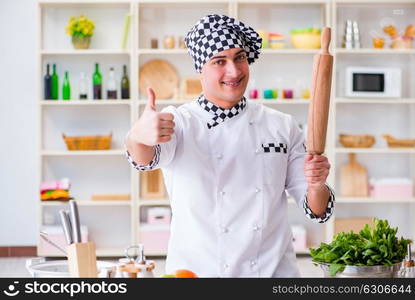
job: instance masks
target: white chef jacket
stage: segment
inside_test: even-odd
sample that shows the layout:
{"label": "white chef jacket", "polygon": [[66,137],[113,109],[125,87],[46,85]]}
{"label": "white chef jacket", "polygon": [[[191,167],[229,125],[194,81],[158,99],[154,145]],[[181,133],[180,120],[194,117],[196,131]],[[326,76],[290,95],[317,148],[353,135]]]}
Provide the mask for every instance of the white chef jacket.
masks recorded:
{"label": "white chef jacket", "polygon": [[[330,188],[330,207],[321,219],[313,215],[306,202],[307,183],[304,174],[304,159],[305,153],[304,136],[292,116],[269,108],[249,99],[245,108],[237,115],[210,129],[206,125],[212,118],[212,114],[204,110],[196,100],[176,108],[172,106],[167,107],[162,111],[174,114],[175,130],[170,141],[156,146],[156,160],[152,161],[151,169],[162,168],[165,184],[170,200],[172,212],[171,227],[165,273],[169,274],[178,269],[190,269],[200,277],[298,277],[299,273],[292,244],[292,234],[288,221],[286,190],[314,221],[321,222],[327,221],[333,212],[334,194]],[[284,144],[287,152],[265,152],[263,145]],[[130,162],[136,166],[127,152]]]}

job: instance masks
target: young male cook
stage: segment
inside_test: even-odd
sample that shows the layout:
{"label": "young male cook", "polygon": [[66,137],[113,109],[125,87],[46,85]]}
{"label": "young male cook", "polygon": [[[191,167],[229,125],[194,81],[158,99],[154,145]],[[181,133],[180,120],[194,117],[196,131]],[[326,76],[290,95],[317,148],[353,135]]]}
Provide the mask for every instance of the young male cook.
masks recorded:
{"label": "young male cook", "polygon": [[235,19],[222,15],[208,15],[195,24],[185,38],[185,42],[201,81],[203,92],[197,100],[177,107],[169,106],[161,112],[156,111],[156,96],[152,89],[148,89],[148,102],[142,115],[129,132],[126,139],[127,156],[131,164],[138,170],[149,170],[162,168],[172,210],[171,233],[166,264],[166,274],[178,269],[188,269],[203,277],[295,277],[299,275],[292,243],[292,235],[288,221],[286,191],[291,195],[309,218],[320,223],[327,222],[334,210],[334,193],[325,182],[331,167],[326,157],[306,154],[303,134],[291,116],[245,99],[244,94],[249,78],[249,65],[257,59],[261,49],[261,38],[252,28]]}

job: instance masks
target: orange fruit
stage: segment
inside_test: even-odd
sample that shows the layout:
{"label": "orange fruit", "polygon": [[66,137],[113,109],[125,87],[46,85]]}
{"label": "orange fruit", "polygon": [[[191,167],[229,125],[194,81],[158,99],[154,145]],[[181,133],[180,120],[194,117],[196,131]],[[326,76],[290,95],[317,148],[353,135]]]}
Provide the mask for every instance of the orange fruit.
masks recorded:
{"label": "orange fruit", "polygon": [[180,270],[176,270],[173,274],[176,278],[197,278],[198,276],[193,272],[189,270],[183,269],[178,269]]}

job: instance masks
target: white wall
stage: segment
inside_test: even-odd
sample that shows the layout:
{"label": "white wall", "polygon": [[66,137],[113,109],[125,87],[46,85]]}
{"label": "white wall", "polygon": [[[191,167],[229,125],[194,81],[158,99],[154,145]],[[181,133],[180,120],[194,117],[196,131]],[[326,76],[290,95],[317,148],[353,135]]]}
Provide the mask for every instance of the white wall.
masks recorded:
{"label": "white wall", "polygon": [[37,237],[37,216],[36,197],[38,177],[37,153],[37,127],[38,121],[36,101],[36,58],[35,54],[36,40],[36,0],[0,0],[0,133],[0,246],[35,245]]}

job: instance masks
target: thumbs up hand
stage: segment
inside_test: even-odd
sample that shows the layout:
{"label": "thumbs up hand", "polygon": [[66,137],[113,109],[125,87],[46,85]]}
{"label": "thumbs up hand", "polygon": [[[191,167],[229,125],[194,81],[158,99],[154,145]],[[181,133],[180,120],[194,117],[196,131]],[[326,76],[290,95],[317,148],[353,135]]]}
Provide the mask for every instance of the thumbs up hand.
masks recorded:
{"label": "thumbs up hand", "polygon": [[174,115],[170,113],[160,113],[156,111],[156,97],[154,92],[151,88],[147,88],[147,94],[148,100],[145,109],[137,122],[132,127],[129,138],[136,143],[149,146],[153,146],[170,141],[173,134],[175,125],[174,121]]}

